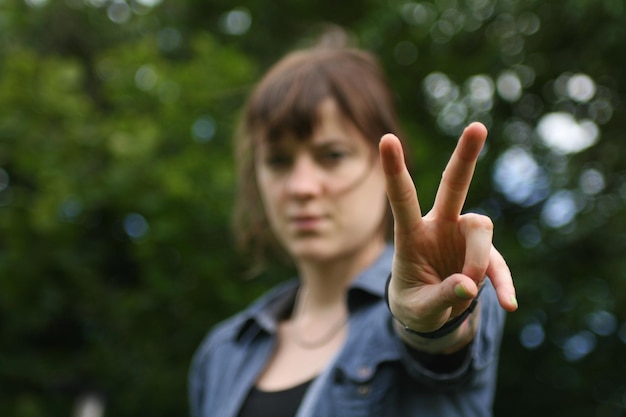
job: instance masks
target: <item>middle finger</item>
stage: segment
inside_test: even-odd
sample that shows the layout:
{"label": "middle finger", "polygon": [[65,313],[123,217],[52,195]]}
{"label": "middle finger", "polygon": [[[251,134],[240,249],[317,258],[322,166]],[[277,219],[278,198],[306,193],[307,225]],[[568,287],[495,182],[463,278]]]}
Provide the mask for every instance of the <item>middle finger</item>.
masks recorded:
{"label": "middle finger", "polygon": [[435,213],[444,218],[455,219],[459,216],[464,205],[479,154],[486,139],[487,133],[485,126],[479,123],[473,123],[466,128],[461,136],[455,149],[443,173],[441,182],[437,192],[433,209]]}

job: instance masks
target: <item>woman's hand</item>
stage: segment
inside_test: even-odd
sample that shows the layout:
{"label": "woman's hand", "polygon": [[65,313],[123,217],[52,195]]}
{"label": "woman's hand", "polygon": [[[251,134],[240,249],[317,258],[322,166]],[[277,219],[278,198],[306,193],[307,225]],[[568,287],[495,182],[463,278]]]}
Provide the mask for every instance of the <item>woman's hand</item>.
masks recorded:
{"label": "woman's hand", "polygon": [[412,329],[421,332],[430,332],[442,327],[448,320],[460,314],[468,307],[486,276],[490,278],[496,290],[500,305],[507,311],[516,311],[517,303],[511,273],[504,259],[492,244],[493,224],[488,217],[473,213],[461,214],[479,154],[487,137],[486,127],[479,123],[472,123],[463,132],[443,174],[432,210],[422,216],[415,186],[406,167],[401,142],[393,135],[387,134],[380,140],[380,155],[386,178],[386,187],[395,222],[395,254],[389,291],[390,307],[395,317]]}

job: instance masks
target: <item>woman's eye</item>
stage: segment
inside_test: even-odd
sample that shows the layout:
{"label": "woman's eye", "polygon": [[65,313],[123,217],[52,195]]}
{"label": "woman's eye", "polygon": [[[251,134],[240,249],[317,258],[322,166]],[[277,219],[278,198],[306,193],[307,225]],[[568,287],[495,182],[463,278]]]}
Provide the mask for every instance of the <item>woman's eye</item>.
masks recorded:
{"label": "woman's eye", "polygon": [[347,156],[347,153],[342,151],[330,151],[323,153],[321,156],[322,161],[326,164],[331,165],[339,163],[342,160]]}
{"label": "woman's eye", "polygon": [[265,164],[270,167],[278,169],[283,168],[290,166],[291,162],[291,158],[289,156],[281,155],[269,155],[265,160]]}

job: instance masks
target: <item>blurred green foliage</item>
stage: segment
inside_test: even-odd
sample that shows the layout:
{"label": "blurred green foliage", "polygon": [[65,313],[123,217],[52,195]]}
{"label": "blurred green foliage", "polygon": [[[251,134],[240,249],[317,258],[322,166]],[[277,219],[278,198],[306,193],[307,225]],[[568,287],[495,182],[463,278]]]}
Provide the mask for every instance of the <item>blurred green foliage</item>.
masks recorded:
{"label": "blurred green foliage", "polygon": [[[186,374],[192,353],[210,326],[241,308],[289,272],[278,268],[253,281],[244,278],[249,263],[233,250],[229,226],[234,189],[230,136],[246,93],[265,68],[285,52],[314,37],[323,23],[337,23],[349,29],[363,46],[379,55],[396,92],[415,165],[414,178],[426,210],[459,130],[470,120],[481,120],[490,127],[490,139],[476,174],[467,209],[488,213],[496,224],[496,243],[511,265],[519,292],[520,311],[510,315],[503,342],[496,416],[534,415],[617,416],[626,414],[626,325],[626,212],[626,164],[624,138],[626,7],[622,1],[454,0],[423,1],[375,0],[356,2],[313,1],[95,0],[1,0],[0,5],[0,415],[34,417],[69,415],[84,394],[94,393],[103,400],[106,416],[178,416],[186,414]],[[568,144],[593,137],[594,142],[566,152],[542,136],[542,124],[548,115],[571,115],[570,124],[553,125],[550,132]]]}

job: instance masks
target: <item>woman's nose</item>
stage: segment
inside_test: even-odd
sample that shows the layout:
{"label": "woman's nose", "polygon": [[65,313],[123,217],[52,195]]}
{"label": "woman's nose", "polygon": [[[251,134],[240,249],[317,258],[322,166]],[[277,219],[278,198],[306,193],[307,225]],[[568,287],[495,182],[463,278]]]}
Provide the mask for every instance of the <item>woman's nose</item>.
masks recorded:
{"label": "woman's nose", "polygon": [[322,187],[319,169],[311,158],[307,156],[301,156],[295,160],[290,173],[287,179],[286,187],[289,194],[300,198],[310,197],[319,193]]}

